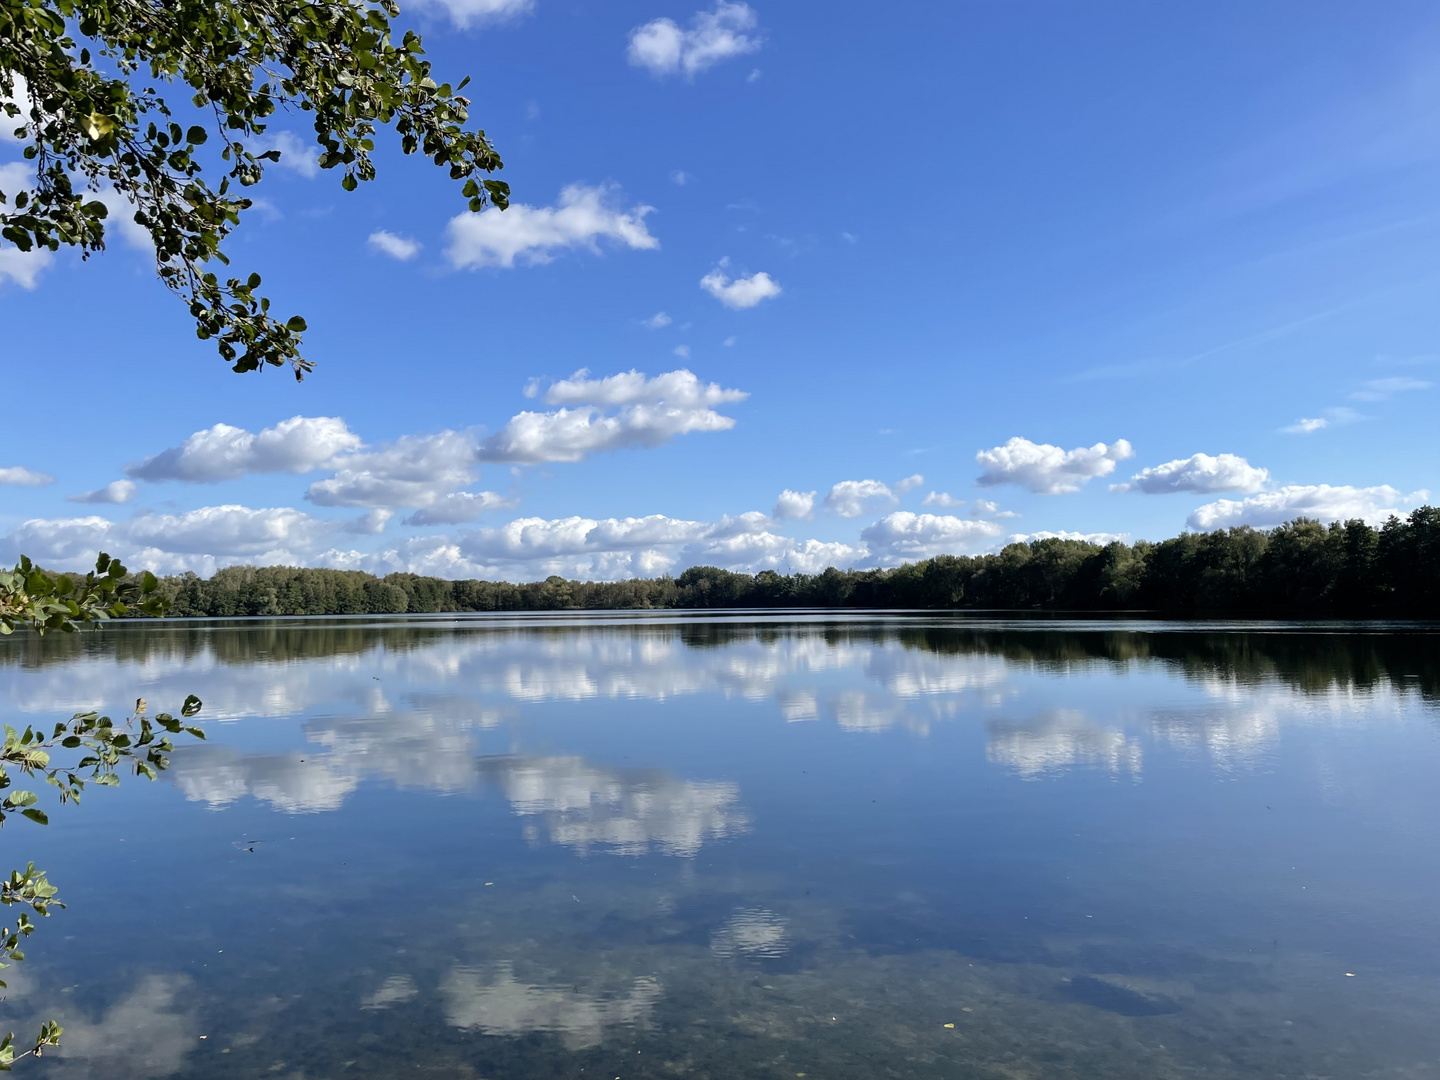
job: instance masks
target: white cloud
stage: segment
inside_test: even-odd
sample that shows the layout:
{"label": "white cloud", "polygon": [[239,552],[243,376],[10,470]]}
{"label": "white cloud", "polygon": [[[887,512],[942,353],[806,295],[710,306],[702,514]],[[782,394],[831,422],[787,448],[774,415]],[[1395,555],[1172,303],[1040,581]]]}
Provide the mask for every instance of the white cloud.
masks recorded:
{"label": "white cloud", "polygon": [[[24,252],[7,244],[0,246],[0,282],[8,279],[26,290],[32,290],[36,287],[40,273],[50,266],[55,257],[48,250],[40,249]],[[18,193],[32,189],[34,175],[33,167],[17,162],[0,165],[0,192],[6,196],[9,206]],[[0,125],[7,133],[15,125],[4,119]]]}
{"label": "white cloud", "polygon": [[1042,530],[1026,534],[1013,534],[1007,539],[1007,543],[1026,543],[1037,540],[1052,539],[1079,541],[1103,546],[1116,541],[1129,541],[1129,533],[1085,533],[1064,530],[1056,531]]}
{"label": "white cloud", "polygon": [[421,0],[419,7],[444,10],[457,28],[466,29],[472,26],[504,21],[530,12],[534,6],[534,0]]}
{"label": "white cloud", "polygon": [[472,269],[485,266],[513,267],[518,259],[527,264],[548,263],[558,251],[580,248],[599,253],[599,239],[608,239],[633,249],[657,249],[660,243],[647,229],[643,218],[654,210],[648,206],[637,206],[626,212],[611,206],[613,189],[575,184],[563,188],[557,207],[534,207],[513,202],[504,212],[493,207],[478,214],[464,213],[452,218],[446,230],[450,245],[445,254],[455,269]]}
{"label": "white cloud", "polygon": [[1000,527],[993,522],[962,519],[950,515],[916,514],[906,510],[889,514],[861,531],[861,539],[868,545],[870,561],[885,566],[924,559],[943,554],[960,554],[972,552],[982,543],[1000,535]]}
{"label": "white cloud", "polygon": [[691,351],[688,345],[682,344],[676,346],[672,351],[675,356],[684,359],[689,359]]}
{"label": "white cloud", "polygon": [[1188,518],[1189,527],[1205,531],[1239,525],[1272,527],[1301,516],[1318,519],[1324,522],[1359,518],[1377,526],[1392,514],[1399,516],[1423,502],[1429,495],[1423,490],[1405,494],[1388,485],[1361,487],[1323,485],[1287,486],[1240,500],[1221,500],[1198,507]]}
{"label": "white cloud", "polygon": [[192,483],[214,483],[254,473],[305,473],[324,467],[339,455],[359,449],[361,441],[340,418],[296,416],[256,433],[222,423],[190,435],[183,443],[125,468],[131,478],[152,481],[173,480]]}
{"label": "white cloud", "polygon": [[772,512],[775,518],[781,520],[808,520],[813,518],[815,500],[818,493],[816,491],[802,492],[786,489],[778,496]]}
{"label": "white cloud", "polygon": [[[655,447],[676,436],[698,431],[723,431],[733,427],[736,421],[713,410],[712,406],[745,400],[749,393],[702,383],[691,371],[680,369],[650,378],[636,371],[590,380],[584,371],[550,386],[544,397],[547,403],[578,407],[545,412],[523,411],[512,418],[503,429],[484,441],[479,451],[480,460],[524,464],[579,461],[589,454],[626,447]],[[605,415],[604,408],[620,407],[614,415]]]}
{"label": "white cloud", "polygon": [[322,565],[366,570],[379,574],[400,570],[452,578],[471,577],[511,580],[537,580],[553,574],[589,580],[611,580],[673,572],[691,565],[713,565],[743,573],[769,569],[814,573],[831,566],[851,566],[867,554],[863,547],[780,536],[770,530],[771,520],[761,512],[750,512],[707,523],[655,515],[638,518],[520,518],[500,526],[458,532],[449,536],[416,537],[378,554],[329,550],[312,560]]}
{"label": "white cloud", "polygon": [[[782,287],[765,272],[759,272],[747,278],[742,277],[731,280],[722,268],[716,268],[702,278],[700,284],[703,289],[726,306],[737,310],[751,308],[768,298],[781,295]],[[722,260],[721,266],[726,265],[726,260]]]}
{"label": "white cloud", "polygon": [[1000,519],[1020,517],[1018,513],[1011,511],[1002,511],[997,503],[987,500],[975,500],[972,511],[972,516],[988,516]]}
{"label": "white cloud", "polygon": [[965,505],[965,501],[944,492],[930,491],[923,500],[921,505],[945,508],[957,508]]}
{"label": "white cloud", "polygon": [[1186,459],[1179,459],[1145,469],[1133,476],[1128,484],[1112,485],[1111,491],[1135,490],[1148,494],[1164,494],[1178,492],[1212,493],[1225,491],[1256,492],[1263,490],[1270,478],[1266,469],[1250,465],[1244,458],[1231,454],[1210,455],[1198,453]]}
{"label": "white cloud", "polygon": [[1302,418],[1280,430],[1285,433],[1300,434],[1308,434],[1328,427],[1328,421],[1323,418]]}
{"label": "white cloud", "polygon": [[558,405],[624,406],[634,404],[662,404],[680,408],[700,408],[745,401],[749,392],[723,388],[717,383],[703,383],[688,369],[679,369],[651,377],[635,370],[593,380],[584,368],[569,378],[552,383],[543,396],[547,404]]}
{"label": "white cloud", "polygon": [[694,177],[683,170],[675,170],[670,175],[671,181],[678,186],[684,186]]}
{"label": "white cloud", "polygon": [[1351,399],[1364,402],[1376,402],[1383,401],[1399,393],[1409,392],[1429,389],[1433,386],[1431,382],[1410,377],[1397,376],[1369,380],[1363,384],[1362,388],[1350,395]]}
{"label": "white cloud", "polygon": [[899,481],[893,485],[893,490],[897,495],[907,493],[910,491],[918,488],[924,484],[924,477],[920,474],[914,474]]}
{"label": "white cloud", "polygon": [[190,568],[210,572],[220,563],[241,561],[263,564],[296,564],[333,530],[333,525],[291,508],[251,509],[237,504],[202,508],[178,514],[146,514],[121,523],[97,516],[62,519],[32,519],[22,523],[0,542],[0,550],[9,556],[24,552],[45,566],[81,569],[93,564],[96,552],[105,549],[133,566],[168,572]]}
{"label": "white cloud", "polygon": [[[48,250],[36,249],[28,252],[24,252],[10,246],[0,247],[0,283],[7,279],[27,290],[32,290],[36,287],[40,273],[50,266],[54,258]],[[3,185],[3,177],[0,177],[0,190],[9,195],[11,191]]]}
{"label": "white cloud", "polygon": [[335,475],[309,485],[304,498],[321,506],[424,508],[435,504],[446,494],[468,486],[479,478],[475,469],[480,447],[474,433],[447,430],[428,435],[406,435],[377,450],[348,455],[338,460]]}
{"label": "white cloud", "polygon": [[672,321],[671,317],[662,310],[649,318],[642,321],[643,325],[650,329],[660,329],[670,325]]}
{"label": "white cloud", "polygon": [[714,565],[731,571],[752,573],[768,569],[791,573],[818,573],[829,567],[849,567],[865,557],[867,553],[864,547],[837,542],[824,542],[812,539],[797,540],[763,530],[736,532],[685,549],[680,560],[683,565]]}
{"label": "white cloud", "polygon": [[280,131],[256,143],[261,150],[278,150],[281,156],[276,165],[294,172],[307,179],[313,179],[320,174],[318,145],[288,131]]}
{"label": "white cloud", "polygon": [[382,229],[370,234],[367,241],[368,245],[375,250],[399,261],[407,261],[417,256],[423,246],[419,242]]}
{"label": "white cloud", "polygon": [[628,57],[630,65],[645,68],[658,77],[683,73],[687,79],[727,59],[754,52],[763,45],[763,38],[750,33],[758,23],[756,13],[745,3],[719,0],[713,12],[696,12],[689,29],[683,29],[670,18],[659,18],[634,29],[630,35]]}
{"label": "white cloud", "polygon": [[394,515],[394,511],[387,508],[373,508],[366,513],[347,522],[344,526],[344,532],[356,535],[378,535],[383,533],[388,523]]}
{"label": "white cloud", "polygon": [[124,504],[130,501],[139,489],[135,481],[122,479],[114,481],[100,488],[90,491],[66,497],[68,502],[95,504]]}
{"label": "white cloud", "polygon": [[[990,500],[977,499],[972,504],[968,516],[973,519],[991,518],[996,520],[1020,517],[1014,511],[1001,510],[998,504]],[[930,491],[922,502],[923,506],[951,509],[957,509],[966,506],[966,500],[960,499],[944,492]]]}
{"label": "white cloud", "polygon": [[0,467],[0,485],[10,485],[32,487],[46,486],[54,482],[54,476],[32,470],[22,466],[11,467]]}
{"label": "white cloud", "polygon": [[824,501],[825,509],[841,517],[850,518],[858,517],[881,506],[894,506],[898,501],[888,485],[876,479],[841,481],[832,486]]}
{"label": "white cloud", "polygon": [[251,509],[237,504],[202,508],[178,514],[149,514],[113,526],[114,531],[134,546],[142,546],[173,553],[240,557],[267,556],[278,551],[302,551],[308,549],[327,532],[329,525],[290,507]]}
{"label": "white cloud", "polygon": [[506,497],[492,491],[477,492],[457,492],[446,495],[424,508],[420,509],[405,519],[405,524],[415,526],[468,523],[477,519],[483,512],[494,509],[515,507],[519,500]]}
{"label": "white cloud", "polygon": [[104,517],[92,516],[83,518],[57,519],[29,519],[11,531],[0,544],[0,563],[11,563],[23,552],[43,565],[63,568],[78,564],[93,568],[95,554],[104,547],[114,524]]}
{"label": "white cloud", "polygon": [[[679,369],[652,377],[636,371],[593,379],[583,370],[548,387],[543,398],[560,409],[517,413],[496,433],[482,440],[472,431],[405,436],[377,450],[345,454],[330,461],[337,473],[310,486],[305,498],[321,506],[408,507],[423,511],[409,519],[410,524],[456,523],[473,520],[481,511],[513,504],[493,492],[461,493],[479,478],[477,467],[484,462],[527,464],[580,461],[591,454],[626,447],[655,447],[678,435],[699,431],[722,431],[734,427],[735,420],[716,411],[712,406],[743,401],[748,393],[702,382],[689,370]],[[524,391],[530,398],[541,394],[540,382],[532,382]]]}
{"label": "white cloud", "polygon": [[520,518],[496,528],[480,529],[465,535],[460,546],[468,557],[482,561],[527,561],[537,558],[623,552],[695,542],[704,539],[713,527],[706,523],[652,515],[646,517],[598,520],[578,517],[560,519]]}
{"label": "white cloud", "polygon": [[277,221],[283,219],[284,215],[280,210],[271,200],[261,197],[250,197],[251,205],[250,210],[258,215],[267,222]]}
{"label": "white cloud", "polygon": [[976,482],[983,486],[1014,483],[1038,494],[1059,494],[1077,491],[1092,479],[1113,473],[1117,462],[1133,455],[1132,448],[1126,440],[1120,439],[1109,445],[1102,443],[1067,451],[1049,444],[1036,444],[1022,437],[1013,437],[1002,446],[978,452],[975,459],[984,470]]}

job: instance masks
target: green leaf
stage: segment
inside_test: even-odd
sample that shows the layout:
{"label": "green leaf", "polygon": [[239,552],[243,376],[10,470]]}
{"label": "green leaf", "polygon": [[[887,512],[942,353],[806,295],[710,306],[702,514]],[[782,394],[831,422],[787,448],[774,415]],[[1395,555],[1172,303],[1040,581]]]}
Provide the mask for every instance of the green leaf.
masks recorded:
{"label": "green leaf", "polygon": [[22,816],[42,825],[48,825],[49,821],[48,817],[44,811],[34,808],[27,808],[22,811]]}

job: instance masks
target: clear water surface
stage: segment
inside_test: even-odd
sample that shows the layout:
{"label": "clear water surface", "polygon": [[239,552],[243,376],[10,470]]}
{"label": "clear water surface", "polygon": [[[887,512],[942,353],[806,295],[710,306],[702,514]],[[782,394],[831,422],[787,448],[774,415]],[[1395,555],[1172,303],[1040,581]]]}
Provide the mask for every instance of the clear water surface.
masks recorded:
{"label": "clear water surface", "polygon": [[134,780],[53,814],[48,830],[17,821],[2,836],[11,866],[35,857],[70,905],[43,923],[1,1006],[6,1030],[57,1015],[67,1028],[65,1053],[24,1067],[38,1077],[374,1078],[980,1078],[1440,1077],[1440,639],[1437,627],[1013,620],[904,614],[730,614],[179,621],[0,643],[0,709],[8,723],[46,725],[77,710],[202,696],[209,742],[180,750],[159,783]]}

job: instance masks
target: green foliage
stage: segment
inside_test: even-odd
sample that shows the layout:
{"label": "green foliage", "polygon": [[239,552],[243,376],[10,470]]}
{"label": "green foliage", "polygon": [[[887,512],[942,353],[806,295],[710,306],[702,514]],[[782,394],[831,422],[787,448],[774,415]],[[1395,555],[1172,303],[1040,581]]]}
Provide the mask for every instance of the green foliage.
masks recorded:
{"label": "green foliage", "polygon": [[[8,792],[0,803],[0,828],[15,813],[43,826],[49,823],[48,815],[36,805],[41,800],[34,791],[12,788],[11,770],[24,776],[42,778],[46,784],[57,789],[60,804],[77,803],[87,783],[117,787],[121,765],[128,765],[134,773],[152,780],[169,765],[168,755],[174,748],[168,735],[184,733],[203,739],[202,729],[186,723],[200,712],[203,703],[192,694],[185,699],[178,718],[164,712],[149,718],[145,699],[137,699],[133,714],[120,724],[93,712],[75,714],[68,723],[58,723],[47,737],[28,726],[22,734],[7,724],[0,754],[0,791]],[[0,905],[22,907],[14,925],[0,928],[0,970],[24,959],[20,944],[36,929],[29,913],[49,917],[51,907],[65,907],[56,897],[57,890],[31,861],[24,872],[13,870],[8,880],[0,879]],[[62,1029],[57,1023],[48,1020],[29,1049],[16,1055],[13,1032],[0,1041],[0,1070],[8,1070],[14,1061],[29,1055],[41,1056],[45,1047],[58,1045]],[[53,753],[70,751],[75,759],[67,764],[55,764]]]}
{"label": "green foliage", "polygon": [[553,576],[541,582],[519,584],[470,580],[452,581],[400,572],[380,578],[361,572],[289,567],[230,567],[205,580],[193,574],[161,579],[157,592],[177,616],[323,615],[579,609],[857,607],[861,608],[1145,610],[1174,614],[1224,612],[1258,615],[1440,617],[1440,510],[1421,506],[1405,520],[1393,519],[1378,531],[1358,519],[1326,526],[1302,517],[1269,532],[1243,527],[1203,534],[1189,533],[1160,542],[1094,544],[1056,538],[1010,544],[997,554],[969,557],[944,555],[891,569],[827,570],[820,574],[736,573],[714,567],[691,567],[678,576],[615,582],[579,582]]}
{"label": "green foliage", "polygon": [[[459,93],[467,85],[436,84],[418,36],[407,30],[396,40],[390,21],[400,13],[394,0],[178,0],[145,4],[129,0],[0,0],[0,120],[14,132],[36,172],[27,191],[0,192],[0,236],[21,251],[77,246],[86,257],[105,248],[107,205],[95,195],[114,191],[154,242],[158,276],[187,304],[201,339],[211,339],[236,372],[290,364],[298,379],[313,366],[299,354],[305,319],[273,317],[258,274],[221,278],[208,264],[229,265],[222,245],[253,201],[242,195],[281,154],[264,146],[263,134],[276,110],[310,113],[322,169],[339,169],[347,192],[376,175],[372,156],[378,127],[393,127],[405,154],[421,153],[459,182],[471,212],[508,205],[508,185],[487,177],[503,164],[482,130],[467,129],[470,101]],[[179,94],[167,100],[158,88],[168,86]]]}
{"label": "green foliage", "polygon": [[148,571],[133,579],[121,562],[101,552],[94,570],[78,581],[68,575],[54,575],[37,568],[24,555],[12,571],[0,571],[0,635],[11,635],[17,626],[29,626],[42,634],[52,630],[72,632],[80,625],[128,615],[159,616],[165,609],[165,599],[157,592],[158,580]]}
{"label": "green foliage", "polygon": [[7,1033],[0,1041],[0,1071],[12,1071],[13,1062],[27,1056],[42,1057],[44,1048],[51,1046],[58,1046],[63,1029],[56,1021],[45,1021],[42,1026],[31,1048],[16,1055],[14,1033]]}
{"label": "green foliage", "polygon": [[[57,791],[59,804],[78,803],[87,784],[117,787],[122,766],[153,781],[168,765],[173,746],[168,736],[183,733],[203,739],[202,729],[186,723],[201,712],[201,700],[192,694],[183,701],[179,718],[164,712],[150,718],[146,701],[138,698],[131,716],[119,724],[94,712],[76,713],[68,722],[57,723],[47,736],[28,726],[23,733],[6,724],[0,756],[0,828],[14,814],[44,826],[50,821],[35,791],[13,787],[12,770],[25,778],[39,778]],[[52,630],[72,632],[80,625],[128,615],[162,615],[169,603],[158,591],[158,580],[148,571],[133,579],[120,562],[101,552],[94,571],[78,582],[66,575],[50,575],[23,557],[12,572],[0,572],[0,631],[7,635],[26,625],[41,636]],[[8,880],[0,879],[0,906],[22,908],[13,926],[0,927],[0,970],[25,958],[20,945],[36,928],[29,915],[49,916],[51,907],[64,908],[47,876],[30,862],[25,871],[12,871]],[[29,1048],[17,1054],[13,1032],[0,1039],[0,1071],[9,1071],[15,1061],[28,1056],[41,1056],[46,1047],[58,1046],[63,1029],[55,1021],[46,1021]],[[55,754],[68,754],[69,763],[56,763]]]}

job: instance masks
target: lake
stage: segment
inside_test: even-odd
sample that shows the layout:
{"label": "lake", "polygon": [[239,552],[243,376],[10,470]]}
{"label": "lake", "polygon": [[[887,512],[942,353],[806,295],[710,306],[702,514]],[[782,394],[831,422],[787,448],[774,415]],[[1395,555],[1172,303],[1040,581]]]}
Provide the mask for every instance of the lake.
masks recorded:
{"label": "lake", "polygon": [[122,715],[137,696],[173,711],[189,692],[203,697],[207,743],[181,747],[161,780],[87,791],[81,807],[56,808],[47,788],[48,829],[17,820],[4,833],[9,868],[35,859],[70,906],[42,922],[3,1002],[5,1031],[57,1016],[66,1028],[64,1053],[16,1069],[40,1077],[443,1077],[530,1080],[961,1078],[1440,1077],[1440,631],[1437,626],[1053,620],[899,613],[800,612],[290,619],[122,624],[94,633],[0,642],[0,710],[9,724],[45,726],[86,708]]}

